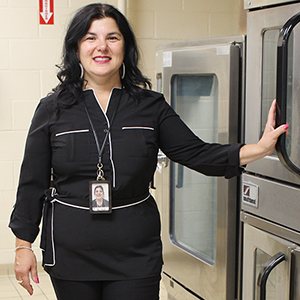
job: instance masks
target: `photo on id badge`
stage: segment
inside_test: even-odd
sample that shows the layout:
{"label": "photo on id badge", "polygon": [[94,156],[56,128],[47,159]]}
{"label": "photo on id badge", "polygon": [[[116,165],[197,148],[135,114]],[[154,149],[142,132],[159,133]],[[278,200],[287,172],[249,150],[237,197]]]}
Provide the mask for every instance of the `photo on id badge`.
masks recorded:
{"label": "photo on id badge", "polygon": [[89,184],[90,211],[91,213],[96,214],[111,213],[112,208],[111,199],[111,192],[110,183],[107,181],[91,181]]}

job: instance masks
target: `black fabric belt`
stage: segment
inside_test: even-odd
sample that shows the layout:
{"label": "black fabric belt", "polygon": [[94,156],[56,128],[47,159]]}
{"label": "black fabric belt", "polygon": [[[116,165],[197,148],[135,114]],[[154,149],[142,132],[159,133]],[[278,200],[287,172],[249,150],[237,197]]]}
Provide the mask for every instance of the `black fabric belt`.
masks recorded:
{"label": "black fabric belt", "polygon": [[[55,188],[51,188],[45,191],[45,203],[50,202],[55,199],[59,200],[68,204],[89,208],[89,199],[87,198],[74,198],[62,195],[57,194]],[[112,199],[112,208],[117,208],[137,203],[149,197],[149,192],[147,191],[146,193],[137,197],[128,199]]]}

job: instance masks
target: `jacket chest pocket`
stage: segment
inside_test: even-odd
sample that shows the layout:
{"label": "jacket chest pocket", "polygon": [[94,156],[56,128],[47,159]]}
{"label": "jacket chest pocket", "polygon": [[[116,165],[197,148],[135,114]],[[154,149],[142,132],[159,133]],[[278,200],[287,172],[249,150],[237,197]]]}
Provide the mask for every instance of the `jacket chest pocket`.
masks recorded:
{"label": "jacket chest pocket", "polygon": [[90,152],[89,129],[82,129],[78,130],[73,130],[56,133],[53,138],[52,141],[53,160],[58,161],[77,162],[88,161],[90,158]]}
{"label": "jacket chest pocket", "polygon": [[156,144],[156,136],[154,127],[140,126],[123,126],[122,129],[123,141],[124,149],[129,157],[143,157],[151,155],[153,151],[155,152],[157,147]]}

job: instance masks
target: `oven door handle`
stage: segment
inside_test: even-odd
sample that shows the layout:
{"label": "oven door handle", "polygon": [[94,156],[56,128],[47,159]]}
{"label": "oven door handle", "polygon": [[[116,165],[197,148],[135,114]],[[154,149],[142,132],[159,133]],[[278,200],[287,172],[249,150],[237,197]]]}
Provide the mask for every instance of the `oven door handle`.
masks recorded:
{"label": "oven door handle", "polygon": [[[277,101],[276,122],[276,127],[286,123],[287,115],[287,98],[288,82],[287,78],[288,74],[288,41],[294,28],[300,21],[300,12],[289,19],[284,25],[281,29],[278,40],[277,55],[277,78],[276,97]],[[277,153],[281,163],[291,171],[297,173],[295,174],[300,174],[300,168],[293,163],[290,159],[286,149],[286,133],[283,133],[278,139],[276,146]]]}
{"label": "oven door handle", "polygon": [[266,300],[266,285],[268,277],[271,271],[280,263],[285,260],[285,254],[281,252],[279,252],[268,260],[261,269],[260,274],[259,272],[257,283],[257,300]]}

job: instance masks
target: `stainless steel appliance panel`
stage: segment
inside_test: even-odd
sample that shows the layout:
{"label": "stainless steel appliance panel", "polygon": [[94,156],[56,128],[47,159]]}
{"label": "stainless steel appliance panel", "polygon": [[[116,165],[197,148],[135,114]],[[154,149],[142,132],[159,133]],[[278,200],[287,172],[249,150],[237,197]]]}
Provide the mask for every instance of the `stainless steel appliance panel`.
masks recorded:
{"label": "stainless steel appliance panel", "polygon": [[[242,210],[289,228],[300,231],[299,213],[300,201],[300,189],[296,186],[284,184],[268,179],[255,176],[248,174],[242,174],[242,189],[241,193],[242,205]],[[252,204],[256,202],[256,206]]]}
{"label": "stainless steel appliance panel", "polygon": [[[268,110],[272,102],[276,97],[277,46],[280,29],[286,22],[290,18],[298,11],[300,11],[300,3],[262,10],[252,11],[248,13],[247,22],[247,62],[245,118],[245,143],[256,143],[262,134],[267,117]],[[253,163],[249,164],[246,169],[251,172],[291,183],[300,184],[300,178],[295,174],[284,167],[277,157],[276,153],[275,153]],[[289,122],[291,131],[297,131],[299,113],[298,117],[291,115],[287,121]],[[296,70],[300,68],[294,68],[294,89],[298,89],[300,77]],[[300,43],[300,35],[293,37],[294,47]],[[294,96],[294,107],[298,107],[296,101],[298,101]],[[293,140],[297,139],[293,133]],[[293,55],[296,60],[298,55]]]}
{"label": "stainless steel appliance panel", "polygon": [[[217,300],[234,299],[236,288],[236,258],[237,198],[237,179],[226,180],[222,178],[209,178],[171,162],[167,168],[162,167],[165,162],[161,164],[155,178],[156,191],[155,196],[159,205],[162,217],[162,236],[164,248],[164,273],[175,282],[185,289],[187,299],[194,294],[207,300]],[[161,71],[161,75],[157,76],[159,81],[162,76],[162,88],[165,96],[186,123],[202,138],[210,142],[217,142],[226,143],[238,141],[239,102],[242,94],[241,82],[243,66],[242,61],[244,46],[244,36],[209,40],[196,41],[166,45],[158,51],[157,56],[162,66],[156,68]],[[166,285],[169,295],[176,299],[176,291],[166,280]]]}
{"label": "stainless steel appliance panel", "polygon": [[241,212],[241,219],[244,223],[244,242],[243,273],[243,300],[281,300],[300,299],[300,250],[299,246],[300,238],[299,232],[292,230],[286,229],[273,223],[254,216],[250,214]]}
{"label": "stainless steel appliance panel", "polygon": [[277,87],[276,91],[277,105],[276,125],[278,126],[287,122],[292,123],[288,134],[284,134],[279,137],[276,148],[280,161],[287,169],[296,174],[300,175],[300,126],[299,122],[300,110],[300,102],[299,81],[300,77],[299,58],[300,44],[299,40],[300,36],[300,13],[297,13],[288,20],[280,31],[277,50]]}
{"label": "stainless steel appliance panel", "polygon": [[245,222],[244,227],[244,249],[243,274],[244,278],[243,293],[243,300],[283,300],[296,299],[291,297],[291,276],[293,260],[293,252],[299,252],[300,249],[298,245],[251,226]]}
{"label": "stainless steel appliance panel", "polygon": [[293,2],[297,2],[299,0],[244,0],[244,8],[247,9],[251,9],[258,8],[275,5],[285,4]]}
{"label": "stainless steel appliance panel", "polygon": [[[242,205],[241,220],[243,224],[243,257],[241,261],[242,269],[242,300],[279,300],[300,299],[299,288],[299,252],[300,236],[299,213],[300,189],[300,178],[297,174],[297,168],[299,164],[299,118],[300,114],[299,103],[300,73],[299,68],[300,27],[298,23],[300,19],[300,3],[289,3],[289,4],[265,9],[249,11],[247,15],[247,62],[245,112],[245,143],[256,143],[263,133],[269,109],[273,99],[277,98],[277,124],[289,123],[289,136],[283,134],[276,147],[278,151],[246,166],[246,171],[242,176],[241,197]],[[288,163],[287,156],[294,164]]]}

